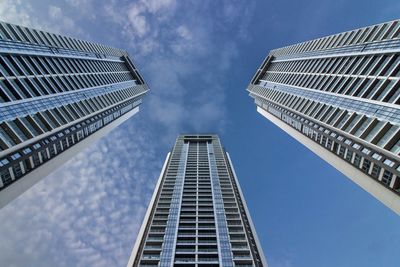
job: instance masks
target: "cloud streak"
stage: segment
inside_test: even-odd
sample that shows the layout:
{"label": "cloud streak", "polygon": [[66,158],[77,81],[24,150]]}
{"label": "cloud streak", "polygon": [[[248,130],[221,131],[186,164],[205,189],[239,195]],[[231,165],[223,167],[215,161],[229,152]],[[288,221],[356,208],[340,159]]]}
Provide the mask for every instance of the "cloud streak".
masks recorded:
{"label": "cloud streak", "polygon": [[[144,213],[161,164],[149,138],[141,135],[137,124],[132,123],[126,123],[117,131],[111,132],[109,136],[81,153],[56,172],[51,175],[21,197],[1,211],[2,226],[0,247],[2,262],[13,264],[17,266],[116,266],[121,265],[129,258],[129,249],[132,245]],[[24,248],[17,258],[14,251],[15,247]],[[5,257],[9,256],[9,262]]]}

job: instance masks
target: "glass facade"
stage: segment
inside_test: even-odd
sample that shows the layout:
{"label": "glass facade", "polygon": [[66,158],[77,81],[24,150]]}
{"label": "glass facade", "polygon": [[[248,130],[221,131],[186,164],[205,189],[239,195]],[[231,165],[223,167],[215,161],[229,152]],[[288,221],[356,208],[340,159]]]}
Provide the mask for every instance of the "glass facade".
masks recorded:
{"label": "glass facade", "polygon": [[126,51],[73,38],[7,23],[0,21],[0,207],[9,200],[2,198],[7,190],[16,182],[25,179],[40,167],[48,166],[46,163],[59,156],[72,147],[83,149],[82,140],[93,138],[95,132],[104,132],[136,113],[148,88]]}
{"label": "glass facade", "polygon": [[172,152],[166,163],[166,167],[160,177],[159,185],[156,189],[151,203],[133,252],[128,266],[253,266],[267,266],[253,226],[228,156],[216,135],[182,135],[178,137]]}
{"label": "glass facade", "polygon": [[[390,192],[400,196],[400,78],[400,20],[388,22],[325,37],[273,50],[268,55],[256,73],[247,89],[259,109],[270,114],[321,146],[322,151],[331,152],[344,162],[339,169],[354,168],[361,171]],[[294,131],[292,135],[298,135]]]}

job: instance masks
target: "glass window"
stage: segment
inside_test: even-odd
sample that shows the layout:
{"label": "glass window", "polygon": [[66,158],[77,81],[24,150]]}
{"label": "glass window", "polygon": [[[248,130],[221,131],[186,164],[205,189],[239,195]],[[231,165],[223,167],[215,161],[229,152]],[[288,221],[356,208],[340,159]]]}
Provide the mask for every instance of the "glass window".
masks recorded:
{"label": "glass window", "polygon": [[367,155],[372,151],[366,148],[363,148],[362,151],[362,152]]}
{"label": "glass window", "polygon": [[42,146],[38,143],[37,143],[33,145],[33,146],[34,149],[38,149]]}
{"label": "glass window", "polygon": [[351,113],[347,113],[341,120],[337,125],[337,128],[340,128],[338,129],[342,128],[342,127],[346,122],[352,114]]}
{"label": "glass window", "polygon": [[395,154],[399,154],[400,152],[400,138],[394,146],[393,144],[393,146],[390,150],[391,152]]}
{"label": "glass window", "polygon": [[370,123],[372,120],[372,118],[370,117],[366,117],[364,120],[364,121],[361,125],[357,130],[354,135],[358,137],[362,136],[361,135]]}
{"label": "glass window", "polygon": [[359,114],[357,114],[351,121],[349,125],[348,123],[348,125],[344,130],[344,131],[349,132],[360,119],[363,115]]}
{"label": "glass window", "polygon": [[379,165],[375,164],[374,164],[371,172],[371,176],[377,179],[378,179],[381,169],[381,167]]}
{"label": "glass window", "polygon": [[387,166],[393,167],[395,163],[392,161],[388,159],[385,159],[384,162],[384,164],[389,165]]}
{"label": "glass window", "polygon": [[0,161],[0,166],[3,166],[9,163],[9,161],[5,158]]}
{"label": "glass window", "polygon": [[15,160],[21,157],[22,156],[18,153],[13,154],[11,157],[14,161]]}
{"label": "glass window", "polygon": [[381,92],[376,94],[372,99],[377,100],[382,100],[387,94],[394,86],[396,84],[397,80],[386,80],[383,86],[382,85],[383,90],[381,90]]}
{"label": "glass window", "polygon": [[8,121],[7,123],[9,127],[13,130],[22,141],[24,141],[28,139],[28,137],[22,130],[14,121]]}
{"label": "glass window", "polygon": [[387,142],[393,135],[393,134],[397,132],[399,128],[399,126],[394,125],[393,124],[381,138],[377,143],[378,146],[383,147]]}
{"label": "glass window", "polygon": [[361,156],[357,154],[355,154],[354,161],[354,163],[353,164],[358,168],[360,164],[361,160]]}
{"label": "glass window", "polygon": [[382,183],[386,184],[388,186],[390,185],[392,178],[393,175],[390,171],[386,170],[385,170],[382,177]]}
{"label": "glass window", "polygon": [[371,161],[367,159],[364,158],[364,160],[362,166],[362,170],[367,173],[368,173],[371,165]]}
{"label": "glass window", "polygon": [[26,154],[28,154],[32,152],[33,151],[29,148],[25,148],[24,150],[23,148],[23,153]]}
{"label": "glass window", "polygon": [[351,162],[353,154],[353,152],[349,150],[347,150],[346,157],[345,159],[349,162]]}
{"label": "glass window", "polygon": [[385,123],[386,122],[380,121],[379,121],[368,134],[364,139],[369,142],[372,140],[381,129]]}
{"label": "glass window", "polygon": [[376,153],[375,152],[372,156],[372,158],[377,159],[375,160],[379,160],[383,157],[382,156]]}

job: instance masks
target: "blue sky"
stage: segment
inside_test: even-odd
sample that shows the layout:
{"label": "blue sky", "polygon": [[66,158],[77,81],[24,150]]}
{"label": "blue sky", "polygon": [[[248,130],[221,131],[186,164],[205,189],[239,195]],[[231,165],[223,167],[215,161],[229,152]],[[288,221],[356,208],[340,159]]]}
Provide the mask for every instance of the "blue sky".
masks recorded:
{"label": "blue sky", "polygon": [[178,134],[184,132],[217,132],[231,156],[270,267],[310,267],[398,266],[398,248],[400,244],[400,218],[315,155],[258,114],[245,89],[254,72],[270,49],[359,27],[396,19],[400,10],[400,3],[394,0],[368,1],[299,1],[205,0],[199,1],[158,0],[121,1],[79,0],[52,1],[40,0],[0,0],[0,19],[126,49],[133,57],[152,89],[145,99],[139,114],[81,153],[5,208],[0,211],[0,266],[125,266],[164,159]]}

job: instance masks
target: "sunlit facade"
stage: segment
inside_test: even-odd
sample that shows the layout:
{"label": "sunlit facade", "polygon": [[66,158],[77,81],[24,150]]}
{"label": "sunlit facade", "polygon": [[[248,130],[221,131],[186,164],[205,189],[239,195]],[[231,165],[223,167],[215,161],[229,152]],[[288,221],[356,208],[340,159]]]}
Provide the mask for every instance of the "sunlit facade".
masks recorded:
{"label": "sunlit facade", "polygon": [[168,154],[135,245],[128,266],[156,266],[165,267],[176,266],[189,267],[202,266],[206,267],[253,266],[267,266],[262,250],[257,238],[255,230],[229,156],[225,151],[217,135],[182,135],[177,138],[173,151]]}
{"label": "sunlit facade", "polygon": [[144,95],[149,90],[127,53],[119,49],[16,25],[0,22],[0,208],[5,205],[81,150],[136,113]]}
{"label": "sunlit facade", "polygon": [[347,176],[352,180],[396,212],[400,213],[400,79],[400,21],[396,20],[325,37],[273,50],[269,53],[256,73],[247,89],[256,104],[258,112],[292,136]]}

